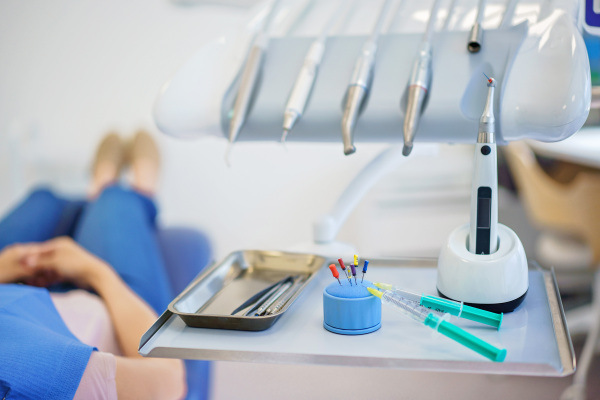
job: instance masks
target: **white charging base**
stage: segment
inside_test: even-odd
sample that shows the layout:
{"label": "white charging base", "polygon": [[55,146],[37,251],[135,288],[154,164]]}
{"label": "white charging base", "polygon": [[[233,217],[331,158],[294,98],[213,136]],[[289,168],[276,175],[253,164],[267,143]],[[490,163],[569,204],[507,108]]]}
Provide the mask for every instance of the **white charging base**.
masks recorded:
{"label": "white charging base", "polygon": [[442,248],[438,261],[437,289],[441,295],[450,299],[463,302],[479,308],[495,312],[511,312],[523,301],[528,289],[528,268],[526,255],[522,244],[515,232],[503,224],[498,224],[498,236],[499,244],[498,249],[495,253],[487,255],[478,255],[468,251],[469,227],[468,223],[454,230],[450,235],[447,244]]}

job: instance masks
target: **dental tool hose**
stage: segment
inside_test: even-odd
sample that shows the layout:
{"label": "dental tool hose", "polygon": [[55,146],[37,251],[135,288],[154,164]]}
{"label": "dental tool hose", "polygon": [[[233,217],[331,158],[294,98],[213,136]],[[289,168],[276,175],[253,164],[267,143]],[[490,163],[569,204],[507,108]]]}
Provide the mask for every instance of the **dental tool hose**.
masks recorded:
{"label": "dental tool hose", "polygon": [[497,177],[497,152],[495,140],[494,92],[496,81],[492,78],[488,78],[488,90],[486,102],[479,124],[479,131],[475,149],[471,199],[470,231],[469,242],[469,252],[477,254],[492,254],[497,251],[498,245],[497,227],[498,223],[498,200]]}
{"label": "dental tool hose", "polygon": [[403,128],[404,145],[403,148],[403,155],[407,156],[411,153],[413,146],[413,141],[417,131],[423,109],[423,106],[429,92],[432,76],[432,47],[431,43],[438,12],[440,4],[440,0],[434,0],[431,10],[429,19],[423,39],[418,53],[413,65],[407,90],[408,90],[407,102]]}
{"label": "dental tool hose", "polygon": [[346,92],[344,112],[341,125],[344,150],[345,155],[353,154],[356,150],[353,141],[353,133],[356,122],[364,106],[367,95],[371,88],[376,55],[377,51],[377,43],[382,30],[389,10],[393,2],[392,0],[385,0],[380,12],[376,23],[369,39],[364,43],[360,54],[356,60],[349,84]]}
{"label": "dental tool hose", "polygon": [[[320,35],[311,45],[306,55],[301,69],[297,77],[285,107],[283,123],[283,132],[281,141],[284,142],[289,132],[294,126],[298,119],[302,117],[311,94],[318,73],[318,69],[322,60],[325,49],[325,42],[327,37],[337,22],[344,13],[342,12],[346,5],[344,0],[342,0],[337,8],[326,24]],[[347,12],[351,9],[346,7]]]}

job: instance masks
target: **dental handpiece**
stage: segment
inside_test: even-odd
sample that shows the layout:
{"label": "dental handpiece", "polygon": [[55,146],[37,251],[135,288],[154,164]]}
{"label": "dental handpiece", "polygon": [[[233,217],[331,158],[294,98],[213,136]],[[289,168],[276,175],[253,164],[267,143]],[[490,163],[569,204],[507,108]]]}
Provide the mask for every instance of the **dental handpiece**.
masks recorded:
{"label": "dental handpiece", "polygon": [[413,141],[417,131],[423,109],[423,105],[427,96],[431,81],[432,71],[431,65],[432,55],[431,46],[429,42],[423,42],[413,66],[409,83],[406,110],[403,127],[404,144],[403,147],[403,155],[408,156],[411,152],[413,148]]}
{"label": "dental handpiece", "polygon": [[486,0],[479,0],[477,13],[475,22],[470,32],[467,44],[467,48],[470,53],[476,53],[480,51],[483,38],[483,30],[481,24],[483,20],[486,4]]}
{"label": "dental handpiece", "polygon": [[327,22],[321,34],[311,45],[304,59],[303,65],[299,72],[285,107],[283,123],[283,132],[281,141],[284,142],[289,132],[303,115],[309,100],[318,74],[318,70],[325,51],[325,45],[326,39],[330,32],[333,28],[336,21],[345,14],[342,10],[347,6],[343,0]]}
{"label": "dental handpiece", "polygon": [[284,114],[283,125],[283,133],[281,141],[284,142],[289,132],[293,127],[298,119],[303,115],[314,85],[317,75],[319,66],[324,52],[325,46],[324,41],[317,40],[312,43],[304,60],[304,62],[296,80],[287,102]]}
{"label": "dental handpiece", "polygon": [[363,109],[366,98],[370,90],[373,79],[373,73],[377,50],[377,44],[379,36],[383,28],[383,24],[389,9],[392,4],[392,0],[386,0],[382,7],[375,27],[371,36],[364,44],[358,57],[355,62],[350,81],[348,85],[345,97],[345,105],[341,125],[344,150],[345,155],[353,154],[356,150],[353,141],[353,134],[355,126],[359,116]]}
{"label": "dental handpiece", "polygon": [[407,89],[407,100],[403,128],[403,134],[404,142],[402,154],[407,157],[411,152],[413,148],[413,141],[417,132],[424,104],[428,95],[432,78],[432,48],[431,41],[440,4],[440,0],[435,0],[431,9],[429,21],[418,53],[413,65]]}
{"label": "dental handpiece", "polygon": [[355,63],[351,79],[346,92],[346,101],[342,121],[342,136],[344,148],[344,154],[347,155],[353,154],[356,150],[353,141],[353,133],[356,122],[361,112],[367,95],[371,87],[373,76],[373,69],[377,48],[377,44],[371,41],[369,41],[364,44],[360,55]]}
{"label": "dental handpiece", "polygon": [[473,178],[472,182],[469,251],[476,254],[491,254],[497,251],[498,245],[497,225],[498,221],[497,159],[497,152],[495,140],[494,93],[496,82],[493,78],[488,78],[488,91],[487,98],[483,113],[480,119],[478,138],[475,147]]}
{"label": "dental handpiece", "polygon": [[229,139],[230,145],[234,143],[246,120],[249,109],[250,103],[258,81],[258,76],[261,70],[268,39],[265,34],[259,33],[249,52],[247,59],[242,72],[240,84],[234,105],[232,117],[230,121],[229,132]]}

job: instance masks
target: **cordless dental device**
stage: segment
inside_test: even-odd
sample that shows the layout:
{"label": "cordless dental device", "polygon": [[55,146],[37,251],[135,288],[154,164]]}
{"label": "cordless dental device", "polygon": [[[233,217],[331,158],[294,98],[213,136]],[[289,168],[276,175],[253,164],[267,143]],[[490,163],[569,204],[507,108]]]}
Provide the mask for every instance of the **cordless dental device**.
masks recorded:
{"label": "cordless dental device", "polygon": [[388,290],[399,296],[415,302],[424,307],[440,312],[451,314],[451,315],[489,325],[499,329],[503,319],[503,314],[490,312],[466,305],[464,303],[429,295],[419,295],[385,283],[372,283],[378,288],[384,290]]}
{"label": "cordless dental device", "polygon": [[476,53],[480,51],[483,38],[483,30],[481,24],[483,20],[486,4],[486,0],[479,0],[478,9],[475,22],[472,28],[468,39],[467,48],[470,53]]}
{"label": "cordless dental device", "polygon": [[496,347],[473,335],[459,327],[445,320],[444,316],[434,311],[422,306],[415,302],[399,296],[388,290],[382,292],[369,287],[367,289],[372,295],[380,298],[382,303],[390,306],[406,316],[432,329],[493,361],[498,362],[504,361],[507,351]]}
{"label": "cordless dental device", "polygon": [[432,47],[431,42],[440,4],[440,0],[435,0],[432,6],[428,23],[419,51],[413,65],[407,89],[407,100],[403,128],[404,143],[402,152],[404,156],[408,156],[411,152],[413,147],[413,141],[416,134],[423,109],[424,103],[428,95],[432,78]]}
{"label": "cordless dental device", "polygon": [[341,125],[344,150],[345,155],[353,154],[356,150],[353,141],[353,132],[358,118],[364,107],[367,96],[371,88],[377,49],[377,43],[389,10],[393,2],[392,0],[385,0],[380,12],[376,23],[369,39],[364,43],[359,56],[356,60],[349,84],[346,93],[344,110]]}
{"label": "cordless dental device", "polygon": [[[299,72],[285,107],[283,122],[283,132],[281,141],[284,142],[289,132],[304,113],[307,104],[310,98],[314,84],[318,74],[318,70],[325,51],[325,43],[327,38],[335,24],[344,13],[342,11],[346,5],[345,1],[341,1],[334,13],[327,22],[319,37],[312,43],[306,55],[302,66]],[[345,9],[349,11],[350,7]]]}
{"label": "cordless dental device", "polygon": [[494,92],[496,81],[486,76],[488,80],[488,90],[486,102],[479,124],[479,131],[475,149],[473,178],[472,183],[470,224],[469,251],[478,255],[495,253],[498,247],[498,236],[497,232],[498,220],[497,161],[497,152],[495,140]]}

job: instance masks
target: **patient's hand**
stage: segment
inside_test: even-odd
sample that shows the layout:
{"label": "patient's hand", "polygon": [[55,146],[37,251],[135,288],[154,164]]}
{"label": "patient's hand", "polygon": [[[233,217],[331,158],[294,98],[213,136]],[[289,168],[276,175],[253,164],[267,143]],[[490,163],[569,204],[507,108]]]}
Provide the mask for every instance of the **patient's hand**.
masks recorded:
{"label": "patient's hand", "polygon": [[45,286],[60,281],[66,281],[71,282],[80,287],[87,288],[93,286],[94,278],[99,271],[111,267],[103,261],[87,251],[69,237],[60,237],[42,243],[25,245],[27,249],[23,259],[25,266],[35,271],[35,275],[25,282],[38,286]]}
{"label": "patient's hand", "polygon": [[0,253],[0,283],[10,283],[20,281],[33,276],[35,272],[32,268],[28,267],[23,261],[23,258],[26,253],[26,245],[19,244],[16,244],[5,247]]}

